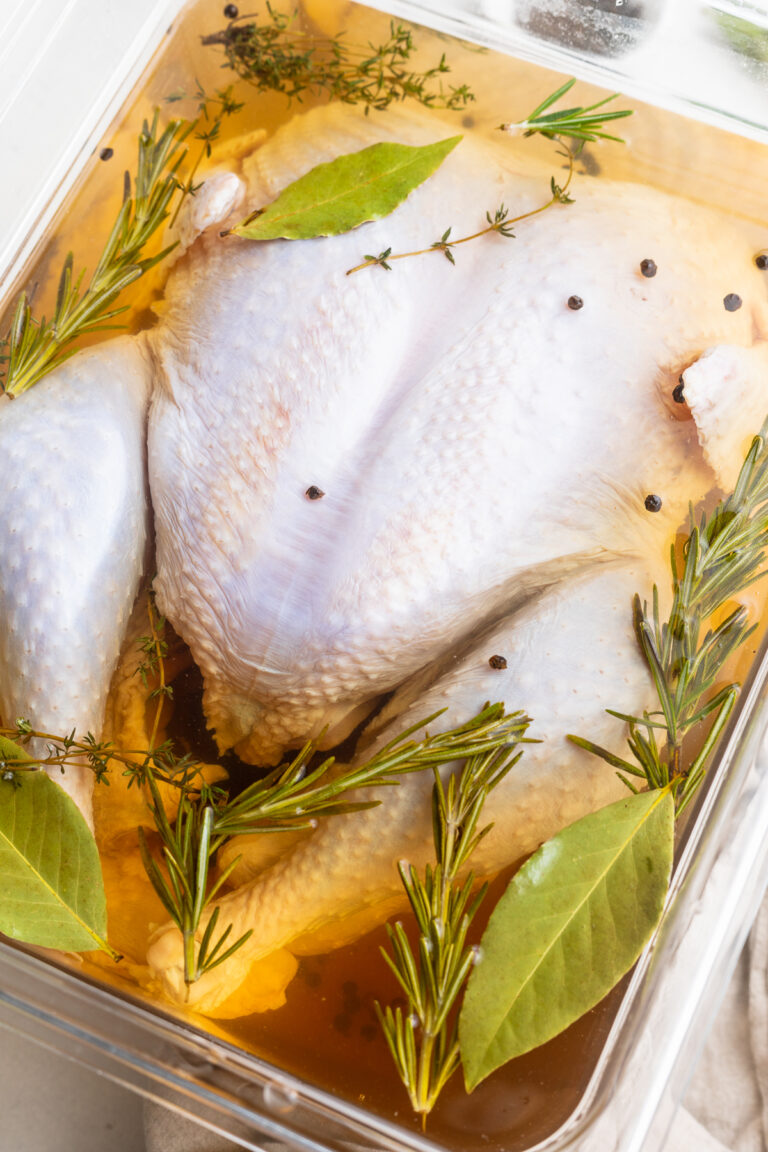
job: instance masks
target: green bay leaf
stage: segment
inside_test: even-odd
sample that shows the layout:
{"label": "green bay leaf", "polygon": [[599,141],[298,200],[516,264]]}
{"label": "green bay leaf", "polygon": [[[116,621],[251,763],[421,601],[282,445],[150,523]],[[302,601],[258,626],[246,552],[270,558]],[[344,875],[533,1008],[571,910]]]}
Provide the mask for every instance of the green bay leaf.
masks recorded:
{"label": "green bay leaf", "polygon": [[31,762],[31,758],[25,750],[19,745],[4,736],[0,735],[0,759],[8,769],[19,763]]}
{"label": "green bay leaf", "polygon": [[456,136],[424,146],[410,146],[388,142],[378,143],[315,167],[284,189],[266,209],[251,216],[230,231],[250,240],[289,239],[304,239],[341,234],[392,212],[414,189],[431,175],[463,137]]}
{"label": "green bay leaf", "polygon": [[19,773],[15,781],[0,780],[0,932],[22,942],[63,950],[82,951],[103,947],[106,930],[106,903],[100,863],[95,841],[81,813],[70,797],[42,771]]}
{"label": "green bay leaf", "polygon": [[493,912],[481,944],[481,960],[470,976],[461,1010],[459,1030],[462,1061],[468,1091],[509,1060],[547,1042],[600,1001],[636,961],[660,919],[669,882],[674,844],[674,803],[669,790],[635,794],[579,820],[542,845],[513,878]]}

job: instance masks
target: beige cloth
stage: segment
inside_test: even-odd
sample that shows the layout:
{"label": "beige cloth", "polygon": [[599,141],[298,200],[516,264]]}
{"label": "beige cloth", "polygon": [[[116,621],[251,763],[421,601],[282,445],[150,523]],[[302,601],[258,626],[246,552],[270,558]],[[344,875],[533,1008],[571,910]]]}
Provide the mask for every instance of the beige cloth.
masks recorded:
{"label": "beige cloth", "polygon": [[[766,897],[719,1012],[686,1096],[685,1107],[679,1110],[665,1146],[665,1152],[768,1152],[768,901]],[[145,1104],[146,1152],[232,1152],[237,1146],[156,1104]],[[284,1152],[275,1146],[274,1152]]]}

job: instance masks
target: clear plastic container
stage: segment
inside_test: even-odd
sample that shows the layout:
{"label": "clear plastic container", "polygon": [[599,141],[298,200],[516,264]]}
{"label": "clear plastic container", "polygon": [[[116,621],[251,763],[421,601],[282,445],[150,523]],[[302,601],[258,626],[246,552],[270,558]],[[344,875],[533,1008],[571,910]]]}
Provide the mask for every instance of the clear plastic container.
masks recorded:
{"label": "clear plastic container", "polygon": [[762,140],[768,131],[768,29],[768,15],[764,0],[480,0],[392,0],[374,6],[515,55],[614,88],[650,102]]}
{"label": "clear plastic container", "polygon": [[[593,1071],[575,1109],[558,1130],[531,1147],[584,1152],[655,1152],[660,1148],[715,1009],[740,950],[768,878],[768,709],[764,689],[768,666],[763,659],[742,696],[731,734],[691,823],[661,930],[629,979]],[[194,1117],[251,1149],[281,1148],[318,1151],[436,1149],[436,1143],[243,1051],[216,1025],[203,1029],[31,950],[0,941],[0,1022],[116,1080]],[[161,51],[169,22],[183,6],[174,0],[164,6],[145,0],[111,6],[80,0],[54,19],[44,45],[21,18],[31,7],[17,5],[1,26],[0,65],[26,54],[28,67],[11,78],[0,129],[2,155],[12,158],[13,182],[0,189],[0,247],[1,307],[9,301],[67,196],[95,160],[94,151],[125,97],[154,52]],[[694,8],[689,4],[645,5],[635,37],[617,56],[590,54],[520,27],[512,16],[524,7],[479,1],[460,5],[386,4],[385,10],[518,53],[525,60],[509,98],[523,100],[529,84],[549,91],[554,77],[536,71],[541,65],[641,95],[668,109],[701,111],[703,120],[742,128],[752,141],[648,108],[628,129],[634,175],[639,164],[644,180],[737,210],[746,220],[765,221],[764,190],[768,177],[768,148],[754,141],[768,138],[768,107],[751,99],[722,101],[700,109],[694,86],[684,87],[678,74],[656,69],[652,80],[635,64],[642,53],[663,53],[663,37]],[[629,162],[619,151],[606,162],[612,175],[630,175]],[[39,22],[50,16],[44,0],[31,9]],[[490,72],[503,64],[484,56],[479,67]],[[65,82],[75,70],[79,81],[70,89]],[[722,43],[716,52],[734,52],[733,44]]]}

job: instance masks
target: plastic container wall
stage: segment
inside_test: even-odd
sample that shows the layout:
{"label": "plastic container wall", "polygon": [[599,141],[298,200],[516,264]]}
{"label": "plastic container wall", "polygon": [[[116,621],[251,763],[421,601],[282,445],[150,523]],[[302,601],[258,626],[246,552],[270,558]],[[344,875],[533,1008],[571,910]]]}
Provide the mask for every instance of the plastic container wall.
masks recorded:
{"label": "plastic container wall", "polygon": [[25,264],[37,240],[59,208],[89,155],[137,80],[160,41],[169,22],[182,6],[181,0],[76,0],[63,5],[57,0],[5,0],[0,9],[0,214],[0,297]]}
{"label": "plastic container wall", "polygon": [[[699,830],[687,845],[661,932],[635,973],[602,1058],[580,1106],[562,1130],[537,1147],[544,1152],[659,1152],[712,1013],[737,957],[768,878],[768,755],[763,671],[746,698],[717,781],[705,799]],[[196,1117],[250,1149],[282,1147],[310,1152],[435,1150],[435,1145],[296,1080],[228,1044],[10,944],[0,943],[0,1022],[128,1086]],[[76,0],[65,7],[43,0],[32,4],[11,0],[0,16],[0,132],[9,179],[0,190],[0,276],[6,276],[2,294],[20,271],[124,97],[159,43],[179,2]],[[535,0],[430,0],[406,4],[393,0],[386,10],[599,82],[768,140],[768,99],[745,55],[714,17],[738,6],[758,30],[758,4],[639,3],[625,13],[616,5],[574,4],[582,36],[598,25],[626,30],[624,43],[615,38],[611,51],[587,51],[595,36],[580,43],[553,25],[535,23]],[[700,82],[728,62],[721,88],[703,101]]]}
{"label": "plastic container wall", "polygon": [[579,77],[656,104],[762,140],[768,139],[768,5],[762,0],[507,0],[373,0],[372,6]]}

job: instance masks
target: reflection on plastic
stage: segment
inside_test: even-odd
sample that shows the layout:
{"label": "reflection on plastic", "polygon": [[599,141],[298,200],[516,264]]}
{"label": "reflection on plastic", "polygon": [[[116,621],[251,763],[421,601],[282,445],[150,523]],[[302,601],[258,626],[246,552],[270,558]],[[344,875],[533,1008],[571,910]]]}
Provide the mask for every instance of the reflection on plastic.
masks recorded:
{"label": "reflection on plastic", "polygon": [[560,44],[570,50],[599,55],[616,56],[638,45],[658,17],[658,0],[518,0],[515,6],[515,20],[525,30],[544,39]]}

